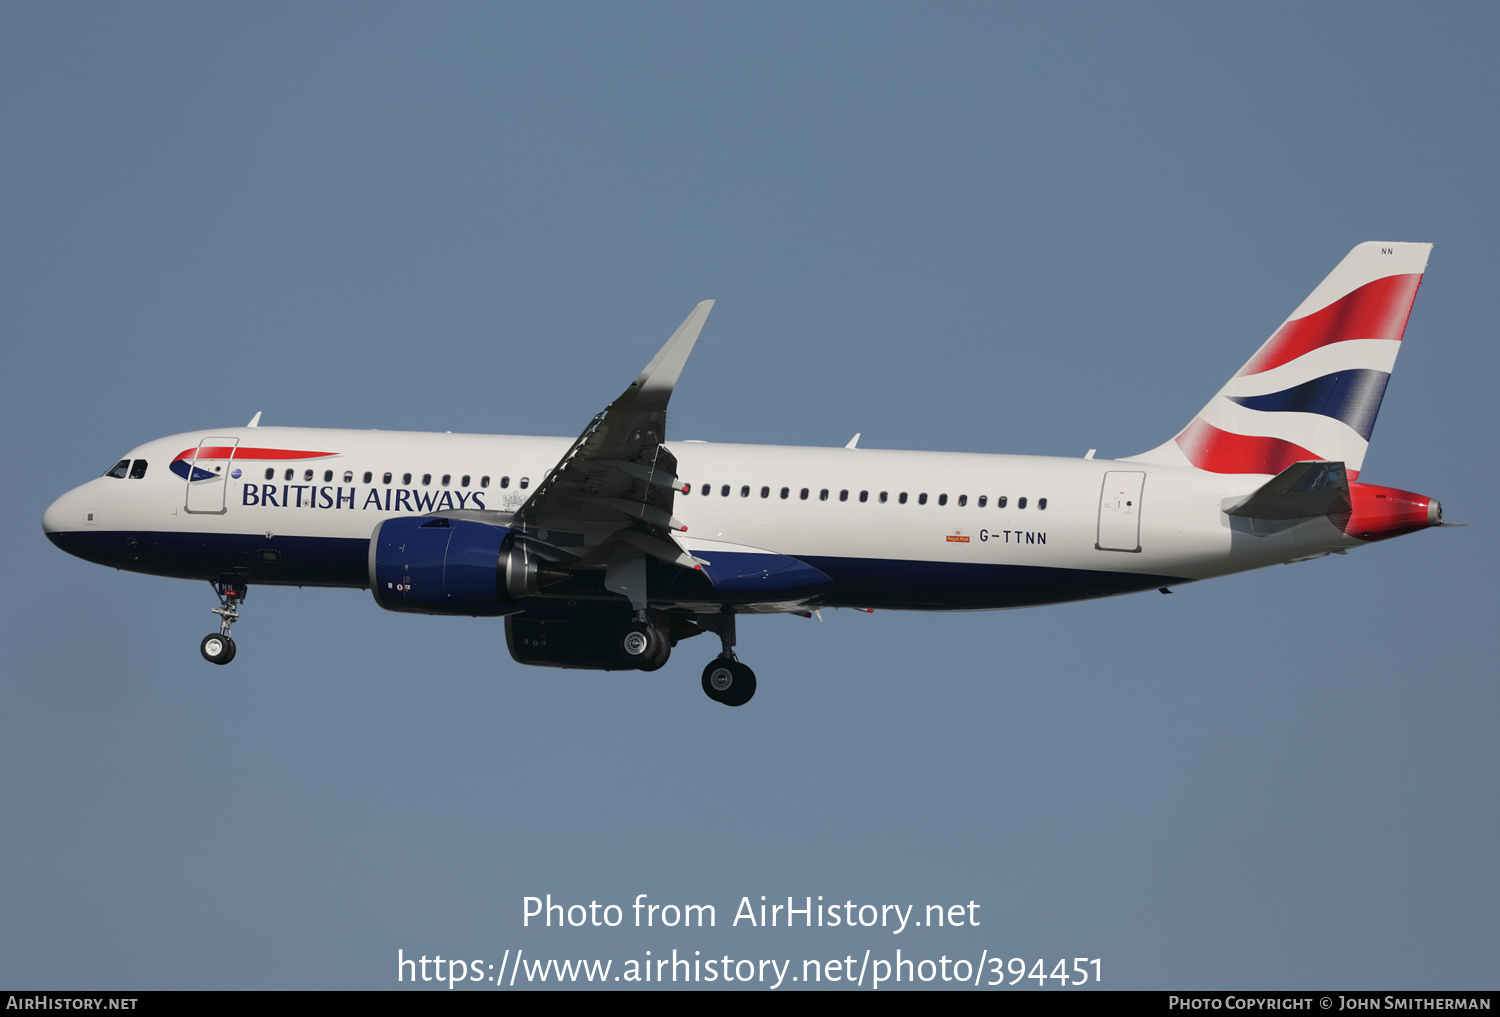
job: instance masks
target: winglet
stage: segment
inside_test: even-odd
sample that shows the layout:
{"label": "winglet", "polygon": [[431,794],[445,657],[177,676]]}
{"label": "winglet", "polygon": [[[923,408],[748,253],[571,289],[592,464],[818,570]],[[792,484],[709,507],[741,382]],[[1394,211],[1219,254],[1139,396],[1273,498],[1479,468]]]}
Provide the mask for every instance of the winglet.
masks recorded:
{"label": "winglet", "polygon": [[260,425],[260,421],[263,411],[257,411],[247,425],[250,428],[258,428]]}
{"label": "winglet", "polygon": [[706,299],[697,305],[624,393],[612,404],[613,408],[623,408],[643,399],[664,404],[670,396],[715,301]]}
{"label": "winglet", "polygon": [[846,449],[857,449],[857,444],[861,436],[861,433],[856,433],[845,446]]}

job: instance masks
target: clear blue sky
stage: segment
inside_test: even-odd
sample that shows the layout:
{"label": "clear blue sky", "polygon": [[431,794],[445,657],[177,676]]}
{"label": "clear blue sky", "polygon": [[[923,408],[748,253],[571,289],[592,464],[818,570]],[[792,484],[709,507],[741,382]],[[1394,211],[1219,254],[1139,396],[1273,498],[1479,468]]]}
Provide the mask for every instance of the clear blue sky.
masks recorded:
{"label": "clear blue sky", "polygon": [[[1108,987],[1493,987],[1500,973],[1496,771],[1495,311],[1496,11],[1492,5],[366,4],[10,4],[0,8],[0,310],[10,491],[0,504],[12,552],[1,592],[0,984],[13,987],[394,987],[396,951],[498,960],[503,951],[622,959],[675,949],[744,957],[919,956],[1100,957]],[[739,644],[761,681],[750,708],[718,708],[696,686],[710,648],[685,642],[662,672],[611,675],[524,669],[508,660],[499,623],[386,614],[363,592],[253,588],[230,668],[205,665],[196,644],[213,623],[208,586],[108,571],[61,554],[41,534],[42,509],[142,441],[191,428],[266,423],[571,435],[626,384],[698,299],[720,300],[673,401],[674,438],[878,447],[1112,456],[1141,452],[1173,434],[1353,244],[1373,238],[1437,243],[1363,472],[1365,479],[1434,495],[1469,529],[1429,531],[1351,554],[1133,598],[1007,613],[750,619]],[[727,928],[741,896],[877,903],[980,903],[979,928],[888,932]],[[522,929],[521,898],[548,893],[563,901],[713,903],[720,927],[704,932]]]}

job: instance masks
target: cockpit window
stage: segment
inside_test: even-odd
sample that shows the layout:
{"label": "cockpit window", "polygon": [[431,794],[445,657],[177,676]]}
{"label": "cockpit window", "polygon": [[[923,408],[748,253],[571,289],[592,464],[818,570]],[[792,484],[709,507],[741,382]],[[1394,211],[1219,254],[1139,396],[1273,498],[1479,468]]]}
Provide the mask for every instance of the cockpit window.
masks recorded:
{"label": "cockpit window", "polygon": [[130,471],[130,479],[142,479],[146,474],[148,463],[145,459],[135,460]]}
{"label": "cockpit window", "polygon": [[122,479],[126,477],[130,463],[130,459],[122,459],[106,472],[105,476]]}

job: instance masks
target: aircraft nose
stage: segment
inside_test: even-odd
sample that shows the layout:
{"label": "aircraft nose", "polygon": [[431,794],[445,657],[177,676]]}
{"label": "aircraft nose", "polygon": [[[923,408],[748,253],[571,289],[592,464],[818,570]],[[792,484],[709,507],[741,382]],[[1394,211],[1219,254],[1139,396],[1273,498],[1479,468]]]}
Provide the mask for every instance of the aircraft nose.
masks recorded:
{"label": "aircraft nose", "polygon": [[65,494],[52,502],[44,512],[42,523],[44,532],[50,536],[62,530],[66,511],[66,503],[69,499],[69,495]]}
{"label": "aircraft nose", "polygon": [[65,542],[69,534],[84,529],[87,521],[85,517],[88,510],[84,508],[85,496],[80,488],[76,488],[60,496],[49,505],[44,513],[42,523],[44,532],[54,544],[66,548]]}

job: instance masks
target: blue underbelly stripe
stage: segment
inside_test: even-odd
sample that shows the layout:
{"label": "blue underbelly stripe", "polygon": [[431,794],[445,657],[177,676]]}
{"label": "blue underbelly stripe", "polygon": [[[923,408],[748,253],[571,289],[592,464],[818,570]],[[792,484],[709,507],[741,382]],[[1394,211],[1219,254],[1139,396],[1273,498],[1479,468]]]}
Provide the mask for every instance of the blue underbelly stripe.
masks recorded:
{"label": "blue underbelly stripe", "polygon": [[[818,600],[822,605],[920,610],[956,610],[1017,607],[1062,602],[1150,589],[1186,582],[1182,577],[1022,565],[809,556],[797,559],[828,576],[833,585]],[[367,587],[369,540],[353,538],[105,531],[52,532],[49,536],[64,551],[83,559],[125,570],[189,579],[237,578],[249,584]],[[726,598],[739,603],[744,596]]]}

